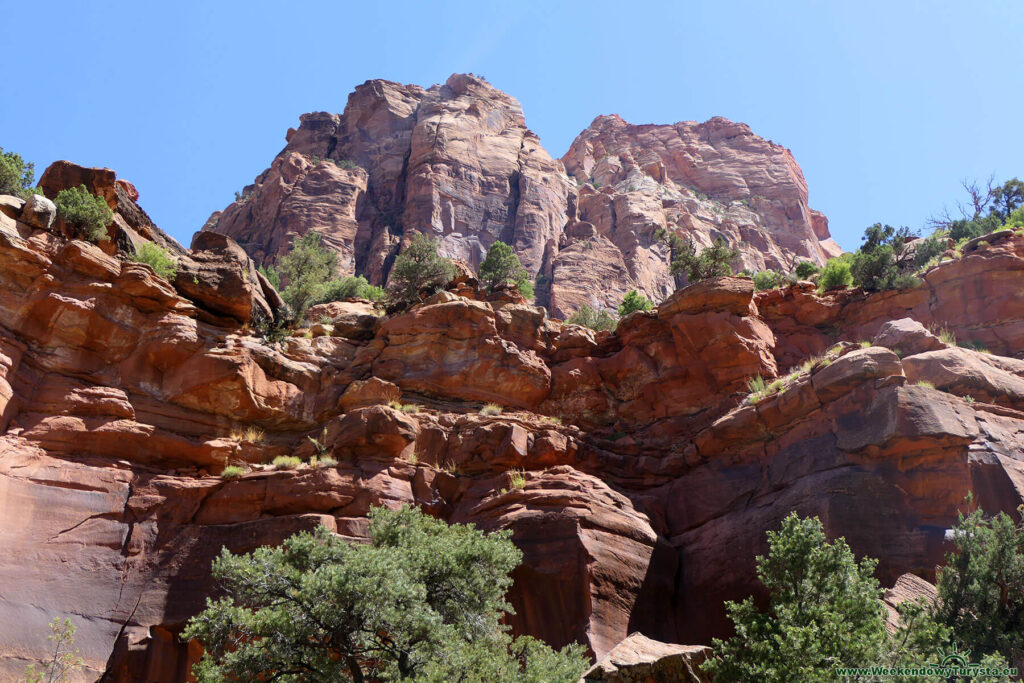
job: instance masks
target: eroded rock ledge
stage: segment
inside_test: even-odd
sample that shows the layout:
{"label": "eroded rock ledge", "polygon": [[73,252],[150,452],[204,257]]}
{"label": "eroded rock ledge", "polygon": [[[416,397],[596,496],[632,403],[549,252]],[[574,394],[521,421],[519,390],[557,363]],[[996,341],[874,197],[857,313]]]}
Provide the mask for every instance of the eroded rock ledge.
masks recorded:
{"label": "eroded rock ledge", "polygon": [[[511,530],[526,559],[515,575],[512,626],[558,646],[577,639],[602,659],[633,632],[667,643],[703,644],[726,627],[721,603],[756,591],[752,558],[764,549],[764,534],[791,510],[820,516],[829,535],[845,535],[855,552],[879,557],[879,579],[888,584],[907,571],[929,579],[946,548],[944,536],[968,490],[985,510],[1014,512],[1021,502],[1024,363],[1013,357],[1023,351],[1024,302],[1004,292],[1024,268],[1024,239],[1016,236],[928,272],[922,289],[868,297],[856,292],[820,296],[800,287],[755,295],[749,279],[723,278],[679,290],[654,311],[627,316],[613,334],[560,325],[511,296],[494,302],[465,284],[399,315],[380,318],[363,302],[340,302],[323,309],[329,321],[273,346],[250,332],[261,320],[277,315],[279,303],[244,253],[227,237],[204,237],[191,252],[166,242],[112,173],[88,176],[118,214],[112,241],[96,245],[69,238],[60,225],[35,226],[16,201],[0,202],[0,544],[0,585],[17,588],[0,592],[0,678],[21,673],[29,660],[42,658],[48,620],[69,615],[79,625],[79,644],[92,674],[114,681],[183,679],[197,652],[175,636],[210,591],[209,562],[222,545],[241,552],[321,523],[352,539],[364,538],[370,505],[417,504],[443,519]],[[133,240],[164,240],[182,259],[178,278],[170,283],[123,257]],[[284,453],[310,459],[317,447],[340,461],[336,467],[275,471],[262,464]],[[913,320],[985,342],[999,356],[945,345]],[[746,379],[786,377],[778,391],[754,403],[747,401]],[[248,464],[252,471],[234,480],[217,476],[228,463]],[[499,415],[480,415],[483,401],[505,406]],[[808,355],[829,350],[827,358],[798,369]],[[62,173],[76,183],[87,170],[65,168]],[[511,469],[525,472],[522,488],[512,486]]]}

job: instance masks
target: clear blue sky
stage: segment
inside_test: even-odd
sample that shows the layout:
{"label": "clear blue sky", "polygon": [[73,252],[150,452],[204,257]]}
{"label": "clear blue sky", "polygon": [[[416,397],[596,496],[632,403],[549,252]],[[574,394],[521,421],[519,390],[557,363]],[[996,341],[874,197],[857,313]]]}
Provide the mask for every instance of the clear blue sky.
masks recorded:
{"label": "clear blue sky", "polygon": [[315,110],[342,111],[352,86],[376,77],[429,86],[456,72],[478,73],[522,101],[528,122],[551,154],[558,157],[597,114],[618,113],[632,123],[704,120],[717,114],[750,124],[755,132],[792,149],[809,182],[811,205],[829,215],[834,236],[847,249],[856,248],[864,227],[876,221],[920,227],[928,216],[958,199],[961,178],[1024,176],[1024,50],[1024,1],[964,1],[628,2],[307,2],[286,2],[99,2],[9,3],[3,12],[8,69],[0,111],[0,145],[35,162],[39,171],[56,158],[112,168],[139,187],[142,205],[158,223],[186,245],[204,220],[268,165],[301,113]]}

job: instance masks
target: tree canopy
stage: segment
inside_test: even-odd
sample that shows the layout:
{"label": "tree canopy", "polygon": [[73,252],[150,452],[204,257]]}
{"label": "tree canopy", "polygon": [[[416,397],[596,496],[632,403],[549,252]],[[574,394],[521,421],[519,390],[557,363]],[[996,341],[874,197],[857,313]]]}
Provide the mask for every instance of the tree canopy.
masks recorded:
{"label": "tree canopy", "polygon": [[348,543],[323,528],[290,536],[280,547],[264,547],[242,556],[224,550],[213,564],[213,574],[227,594],[207,603],[207,609],[190,621],[183,637],[198,639],[207,651],[195,670],[200,681],[241,680],[273,680],[297,682],[355,681],[480,682],[575,682],[586,665],[580,645],[572,645],[557,653],[533,638],[512,638],[500,621],[503,613],[512,611],[504,597],[511,584],[509,573],[521,560],[521,553],[511,542],[507,531],[485,534],[470,525],[449,525],[405,506],[395,511],[379,507],[370,511],[370,544]]}
{"label": "tree canopy", "polygon": [[488,250],[486,257],[480,266],[478,276],[491,292],[500,284],[507,283],[513,284],[522,295],[529,298],[533,296],[533,286],[528,272],[523,266],[511,246],[500,241],[496,241]]}
{"label": "tree canopy", "polygon": [[454,277],[456,269],[450,260],[439,255],[437,240],[425,234],[417,234],[396,258],[391,271],[388,289],[389,298],[396,303],[412,303],[418,300],[420,291],[426,289],[436,290],[445,287]]}
{"label": "tree canopy", "polygon": [[738,250],[731,248],[723,238],[717,237],[711,247],[705,248],[698,253],[697,249],[692,241],[677,242],[673,247],[674,256],[670,266],[670,272],[674,275],[685,273],[690,283],[698,282],[712,277],[732,275],[731,263],[739,254]]}

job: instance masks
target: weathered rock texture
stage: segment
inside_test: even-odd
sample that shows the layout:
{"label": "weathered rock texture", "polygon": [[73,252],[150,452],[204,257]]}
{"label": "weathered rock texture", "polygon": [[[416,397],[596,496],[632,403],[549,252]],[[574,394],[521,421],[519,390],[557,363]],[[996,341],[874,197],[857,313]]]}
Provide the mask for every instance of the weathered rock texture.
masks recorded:
{"label": "weathered rock texture", "polygon": [[445,84],[426,89],[379,80],[368,81],[351,93],[344,114],[314,113],[302,115],[300,128],[288,132],[286,147],[235,203],[212,216],[203,229],[230,235],[259,263],[273,261],[288,250],[295,237],[317,229],[340,255],[344,274],[363,274],[375,284],[384,284],[394,257],[413,230],[437,236],[445,253],[478,268],[489,246],[498,240],[511,244],[537,283],[537,302],[563,318],[584,304],[614,309],[628,290],[636,287],[658,302],[674,289],[667,244],[654,233],[663,229],[689,236],[704,246],[720,235],[742,249],[736,268],[792,267],[799,259],[820,263],[837,248],[829,238],[826,218],[808,208],[806,181],[789,151],[755,136],[747,126],[716,118],[703,124],[681,123],[670,126],[630,126],[616,116],[600,117],[579,136],[561,162],[551,158],[527,126],[519,102],[473,75],[452,75]]}
{"label": "weathered rock texture", "polygon": [[[766,550],[765,534],[792,510],[821,517],[829,536],[845,536],[856,553],[879,557],[878,577],[888,585],[907,572],[930,580],[949,545],[945,538],[969,490],[984,510],[1014,513],[1024,499],[1024,355],[1023,238],[1012,236],[927,271],[920,289],[871,295],[850,291],[820,296],[802,286],[756,294],[748,278],[720,278],[680,289],[653,311],[631,314],[611,333],[554,323],[543,310],[507,296],[488,297],[464,277],[424,303],[387,317],[367,303],[338,302],[318,307],[315,325],[275,344],[251,333],[261,319],[278,314],[280,300],[233,241],[222,235],[199,235],[191,252],[168,242],[179,259],[179,276],[171,283],[126,258],[143,239],[164,239],[110,172],[62,165],[44,175],[48,194],[86,177],[117,211],[112,239],[97,245],[74,239],[57,223],[23,221],[24,201],[0,197],[0,546],[0,681],[45,656],[47,621],[66,616],[76,622],[90,680],[183,681],[199,652],[176,636],[212,590],[208,564],[221,547],[245,551],[320,523],[351,539],[365,538],[369,506],[412,504],[444,519],[511,531],[525,559],[514,575],[512,628],[558,645],[581,641],[595,656],[645,666],[664,656],[691,669],[698,651],[662,646],[652,655],[646,642],[705,644],[728,628],[721,602],[757,592],[753,557]],[[274,472],[263,464],[284,453],[307,459],[326,449],[341,465]],[[952,346],[905,318],[987,344],[998,356]],[[747,401],[746,379],[778,376],[794,368],[767,397]],[[295,145],[333,139],[338,129],[322,122],[291,134]],[[407,116],[427,116],[419,102],[443,93],[386,87],[409,97]],[[392,121],[397,139],[404,130],[386,107],[365,120]],[[249,468],[236,480],[217,476],[228,463]],[[499,415],[479,414],[484,401],[505,406]],[[524,486],[513,486],[510,471],[524,471]],[[377,83],[356,94],[374,101]]]}

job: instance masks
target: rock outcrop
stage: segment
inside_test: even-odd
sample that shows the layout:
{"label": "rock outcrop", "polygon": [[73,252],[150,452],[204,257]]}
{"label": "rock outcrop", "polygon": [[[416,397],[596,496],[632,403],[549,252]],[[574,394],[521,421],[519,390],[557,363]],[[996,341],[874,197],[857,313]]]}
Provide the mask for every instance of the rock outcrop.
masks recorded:
{"label": "rock outcrop", "polygon": [[[887,586],[907,572],[931,581],[968,491],[985,511],[1015,513],[1024,498],[1024,361],[1024,307],[1002,289],[1024,272],[1024,238],[1014,235],[929,270],[920,289],[869,295],[855,291],[819,295],[804,286],[758,293],[747,278],[720,278],[681,288],[654,310],[626,316],[613,333],[552,322],[545,310],[508,296],[487,296],[467,277],[411,309],[386,316],[366,301],[335,302],[318,307],[310,325],[277,342],[256,333],[260,317],[279,315],[280,301],[236,243],[224,235],[200,234],[190,251],[168,243],[180,266],[173,283],[128,258],[143,241],[164,239],[112,173],[63,165],[45,174],[47,193],[85,177],[117,210],[112,238],[98,245],[76,239],[19,200],[0,198],[0,545],[0,679],[16,677],[45,654],[47,621],[71,617],[90,679],[184,681],[199,650],[177,636],[212,591],[209,563],[222,547],[243,552],[321,523],[350,540],[365,539],[370,506],[411,504],[449,521],[510,530],[525,559],[513,576],[511,627],[557,646],[580,641],[599,662],[589,680],[654,680],[665,671],[699,681],[700,647],[729,629],[721,601],[758,593],[753,557],[766,551],[765,535],[791,511],[819,516],[830,536],[845,536],[855,553],[879,558],[878,576]],[[294,145],[327,144],[339,130],[321,122],[291,134]],[[960,348],[927,331],[928,326],[989,344],[994,354]],[[387,97],[413,104],[443,92],[393,89]],[[266,465],[277,455],[295,455],[307,463],[295,470],[274,470]],[[404,140],[394,104],[373,123],[394,122],[396,140]],[[748,396],[747,379],[768,378],[768,389]],[[236,479],[218,476],[230,463],[246,470]],[[325,468],[311,461],[323,453],[340,463]]]}
{"label": "rock outcrop", "polygon": [[716,118],[703,124],[681,123],[670,126],[630,126],[616,116],[600,117],[576,140],[562,161],[552,159],[526,125],[520,104],[479,77],[458,74],[428,89],[380,80],[367,81],[351,94],[343,114],[303,114],[299,128],[288,131],[286,147],[233,204],[211,216],[203,229],[232,236],[257,263],[270,263],[289,250],[294,238],[315,229],[340,256],[343,273],[365,275],[373,284],[385,283],[393,260],[413,231],[437,236],[446,254],[477,268],[491,245],[499,239],[511,245],[537,284],[537,302],[564,318],[584,304],[615,309],[629,289],[637,288],[659,302],[676,287],[669,270],[670,251],[659,231],[677,232],[704,246],[720,235],[741,248],[737,268],[792,267],[799,259],[821,263],[838,249],[829,238],[825,216],[808,209],[806,181],[789,151],[754,135],[747,126]]}

